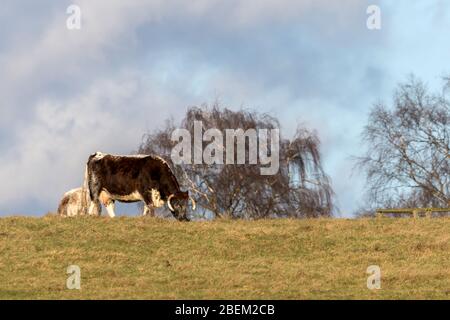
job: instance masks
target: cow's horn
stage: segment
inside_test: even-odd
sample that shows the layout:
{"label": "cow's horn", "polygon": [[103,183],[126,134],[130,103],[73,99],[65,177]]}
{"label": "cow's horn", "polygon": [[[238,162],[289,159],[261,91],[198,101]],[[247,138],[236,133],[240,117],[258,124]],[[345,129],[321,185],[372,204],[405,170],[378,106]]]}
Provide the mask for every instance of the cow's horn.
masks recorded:
{"label": "cow's horn", "polygon": [[192,205],[192,210],[194,210],[195,212],[196,207],[196,203],[192,197],[189,197],[190,201],[191,199]]}
{"label": "cow's horn", "polygon": [[173,212],[175,211],[172,205],[171,206],[171,202],[170,202],[171,200],[174,196],[174,194],[172,194],[168,197],[167,202],[168,206],[171,211]]}

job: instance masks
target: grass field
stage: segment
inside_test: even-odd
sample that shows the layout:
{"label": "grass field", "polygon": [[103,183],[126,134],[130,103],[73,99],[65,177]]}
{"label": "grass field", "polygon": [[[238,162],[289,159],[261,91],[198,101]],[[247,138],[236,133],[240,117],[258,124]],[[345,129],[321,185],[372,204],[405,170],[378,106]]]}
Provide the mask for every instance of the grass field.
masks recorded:
{"label": "grass field", "polygon": [[[155,218],[62,218],[48,216],[41,218],[13,217],[0,219],[0,299],[118,299],[330,299],[375,299],[450,298],[450,219],[371,219],[349,220],[339,219],[239,221],[225,220],[183,223]],[[382,274],[381,290],[369,290],[366,285],[367,277],[366,270],[369,265],[380,265]],[[81,268],[81,290],[66,289],[67,267],[74,264]]]}

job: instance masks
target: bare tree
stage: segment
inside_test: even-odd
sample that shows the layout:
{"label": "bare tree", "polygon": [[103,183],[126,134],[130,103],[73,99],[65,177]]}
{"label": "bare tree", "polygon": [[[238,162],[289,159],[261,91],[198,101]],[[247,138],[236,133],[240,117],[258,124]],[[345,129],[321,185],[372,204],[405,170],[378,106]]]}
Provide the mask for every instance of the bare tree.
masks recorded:
{"label": "bare tree", "polygon": [[260,165],[249,164],[249,153],[248,144],[246,145],[245,164],[223,165],[191,164],[173,165],[171,158],[171,150],[179,142],[171,140],[171,134],[177,128],[185,128],[194,136],[194,121],[202,121],[202,133],[211,128],[215,128],[223,132],[227,129],[241,129],[245,131],[249,129],[272,129],[281,127],[276,119],[266,114],[242,110],[232,111],[215,104],[211,108],[206,105],[189,108],[185,117],[176,128],[173,119],[166,122],[165,128],[146,134],[139,148],[138,153],[157,154],[161,156],[169,163],[184,187],[190,190],[199,206],[203,216],[239,218],[294,217],[308,217],[331,216],[333,207],[332,200],[333,193],[327,176],[322,169],[319,147],[319,140],[315,134],[300,128],[292,140],[280,138],[280,170],[274,175],[260,175]]}
{"label": "bare tree", "polygon": [[358,159],[359,166],[365,171],[367,179],[369,205],[373,206],[396,207],[450,207],[450,113],[449,102],[445,94],[445,89],[440,93],[433,94],[429,92],[424,84],[412,76],[406,83],[400,84],[394,96],[394,108],[389,108],[382,103],[375,105],[371,112],[363,133],[363,139],[368,146],[364,156]]}

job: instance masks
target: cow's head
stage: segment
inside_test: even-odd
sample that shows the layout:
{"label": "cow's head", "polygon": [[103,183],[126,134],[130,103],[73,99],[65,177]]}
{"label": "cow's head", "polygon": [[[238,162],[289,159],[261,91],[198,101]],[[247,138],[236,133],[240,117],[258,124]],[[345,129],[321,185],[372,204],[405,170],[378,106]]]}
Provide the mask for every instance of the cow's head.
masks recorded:
{"label": "cow's head", "polygon": [[187,210],[189,201],[192,201],[192,206],[194,211],[195,210],[196,205],[194,200],[190,197],[187,191],[185,192],[180,191],[179,193],[173,194],[169,196],[167,202],[168,206],[174,217],[180,221],[189,221],[189,220],[187,216]]}

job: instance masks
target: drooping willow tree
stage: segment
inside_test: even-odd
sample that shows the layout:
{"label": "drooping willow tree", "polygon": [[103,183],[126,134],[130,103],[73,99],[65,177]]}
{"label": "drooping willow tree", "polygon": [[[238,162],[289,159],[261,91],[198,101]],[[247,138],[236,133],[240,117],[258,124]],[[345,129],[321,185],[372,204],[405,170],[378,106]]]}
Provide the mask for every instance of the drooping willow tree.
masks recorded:
{"label": "drooping willow tree", "polygon": [[[237,161],[238,153],[234,154],[234,164],[229,164],[224,160],[222,164],[194,164],[192,153],[190,163],[174,164],[171,155],[173,148],[180,142],[172,139],[172,133],[181,127],[191,133],[191,144],[194,144],[194,124],[201,122],[202,133],[212,128],[224,132],[228,129],[241,129],[245,132],[250,129],[255,131],[279,129],[280,125],[277,119],[266,114],[245,110],[233,111],[215,104],[211,108],[206,105],[189,108],[180,124],[177,127],[172,119],[167,121],[164,128],[146,134],[137,152],[147,154],[156,154],[164,158],[172,168],[184,188],[188,189],[198,204],[197,215],[204,216],[252,219],[274,217],[316,217],[331,216],[333,208],[333,193],[329,179],[322,167],[319,149],[320,143],[317,135],[305,129],[299,128],[292,139],[279,138],[279,170],[273,175],[261,175],[261,164],[250,164],[251,153],[249,140],[245,140],[245,163]],[[273,153],[272,144],[268,143],[268,154]],[[201,145],[202,150],[211,142],[203,141]],[[236,151],[238,142],[236,138],[233,142]]]}

